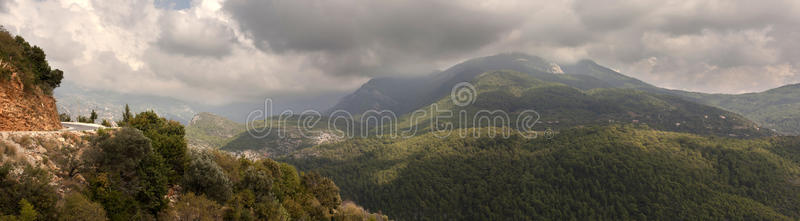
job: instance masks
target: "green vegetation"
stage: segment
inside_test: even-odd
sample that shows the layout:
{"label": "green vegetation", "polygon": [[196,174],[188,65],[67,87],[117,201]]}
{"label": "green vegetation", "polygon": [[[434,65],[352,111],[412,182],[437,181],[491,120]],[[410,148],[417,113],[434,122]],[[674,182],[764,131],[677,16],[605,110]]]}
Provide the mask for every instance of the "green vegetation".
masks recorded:
{"label": "green vegetation", "polygon": [[[317,139],[321,134],[340,134],[329,130],[335,126],[328,127],[329,118],[321,117],[307,116],[303,119],[299,116],[295,115],[293,116],[276,116],[269,119],[272,123],[270,133],[263,137],[254,136],[246,131],[237,134],[222,146],[221,150],[236,152],[247,150],[253,150],[262,151],[271,157],[278,157],[286,155],[298,150],[310,147],[318,144],[322,141]],[[342,120],[337,120],[335,128],[346,128],[345,124],[352,124],[353,122]],[[257,121],[252,123],[252,126],[257,127],[255,131],[264,130],[264,121]],[[310,128],[304,128],[304,126],[310,126],[307,123],[316,119],[320,120]],[[354,131],[358,131],[358,125],[355,125]],[[262,133],[255,132],[254,134],[258,135]]]}
{"label": "green vegetation", "polygon": [[[0,219],[20,219],[31,220],[36,218],[40,218],[44,220],[51,220],[56,218],[56,204],[58,196],[55,188],[49,185],[51,175],[41,168],[33,167],[29,165],[22,165],[22,174],[15,174],[11,170],[15,165],[4,160],[4,164],[0,165]],[[10,215],[6,217],[2,217],[3,214]]]}
{"label": "green vegetation", "polygon": [[93,123],[95,122],[91,121],[89,117],[83,116],[78,116],[78,117],[77,121],[81,123]]}
{"label": "green vegetation", "polygon": [[[797,137],[762,138],[749,140],[699,136],[689,134],[657,131],[643,126],[611,126],[564,130],[551,139],[525,139],[518,136],[492,138],[487,136],[489,129],[481,129],[479,138],[453,136],[442,138],[427,134],[406,139],[357,139],[305,149],[284,160],[305,169],[331,176],[342,189],[342,196],[373,210],[381,210],[393,217],[424,220],[463,219],[521,220],[530,219],[617,219],[675,219],[788,220],[800,218],[800,142]],[[473,129],[465,129],[471,135]]]}
{"label": "green vegetation", "polygon": [[[523,111],[534,110],[540,119],[533,129],[538,130],[552,129],[557,130],[581,126],[626,123],[643,124],[655,129],[667,131],[686,132],[708,135],[750,137],[768,136],[774,134],[769,130],[758,128],[756,124],[737,114],[716,108],[687,101],[675,96],[654,93],[631,89],[605,88],[584,91],[558,83],[543,81],[524,73],[512,71],[491,71],[478,76],[471,82],[477,90],[474,103],[465,107],[456,106],[449,96],[441,99],[436,103],[438,110],[451,110],[454,114],[452,118],[441,117],[441,123],[450,123],[456,128],[464,128],[492,126],[502,126],[499,122],[473,121],[481,116],[488,117],[498,116],[485,111],[503,110],[511,121],[502,123],[516,129],[517,118],[529,116]],[[430,131],[432,115],[422,117],[411,115],[404,116],[400,124],[404,128],[417,127],[422,131]],[[465,120],[460,121],[457,112],[466,111]],[[420,110],[436,114],[430,105]]]}
{"label": "green vegetation", "polygon": [[112,135],[108,133],[101,133],[92,140],[93,145],[87,161],[89,165],[84,175],[89,183],[89,197],[103,205],[111,220],[127,220],[133,217],[143,218],[154,215],[166,206],[166,201],[163,197],[168,191],[169,167],[165,162],[164,158],[152,148],[151,141],[138,130],[131,128],[123,128]]}
{"label": "green vegetation", "polygon": [[[131,127],[140,130],[148,138],[152,141],[152,146],[155,152],[159,154],[165,161],[170,168],[170,177],[176,177],[178,175],[183,174],[185,165],[188,161],[187,156],[187,145],[184,137],[185,133],[184,128],[179,122],[170,120],[160,117],[154,111],[148,111],[137,114],[134,118],[125,123]],[[171,178],[174,183],[178,179]]]}
{"label": "green vegetation", "polygon": [[92,110],[89,117],[89,121],[92,123],[96,122],[96,120],[98,117],[98,116],[94,109],[92,109]]}
{"label": "green vegetation", "polygon": [[234,137],[245,132],[245,127],[244,125],[210,113],[205,112],[196,114],[186,127],[186,135],[189,146],[207,149],[218,149],[222,147],[227,143],[234,139]]}
{"label": "green vegetation", "polygon": [[[9,65],[19,73],[26,90],[31,92],[32,86],[37,86],[50,95],[53,89],[59,86],[63,77],[63,71],[57,69],[52,70],[47,61],[44,51],[40,47],[33,45],[32,47],[23,37],[19,36],[14,37],[6,30],[0,26],[0,62],[4,65]],[[7,67],[1,67],[0,75],[2,75],[2,80],[6,80],[11,79],[12,70]]]}
{"label": "green vegetation", "polygon": [[765,127],[774,129],[783,134],[800,135],[800,113],[796,110],[800,110],[800,85],[788,85],[782,87],[757,93],[751,93],[731,95],[725,94],[709,94],[678,91],[674,92],[690,99],[703,103],[739,113],[756,122]]}
{"label": "green vegetation", "polygon": [[65,197],[63,206],[59,209],[59,220],[70,221],[74,220],[97,221],[105,221],[107,216],[106,212],[101,204],[91,201],[81,193],[70,193]]}
{"label": "green vegetation", "polygon": [[[293,166],[267,159],[254,161],[243,158],[236,158],[227,153],[215,150],[187,150],[184,138],[184,128],[176,122],[164,119],[152,112],[143,112],[129,118],[122,128],[110,130],[98,130],[96,135],[87,135],[88,142],[79,153],[78,148],[53,148],[54,162],[63,167],[58,171],[52,171],[28,165],[24,161],[14,160],[16,148],[0,142],[0,220],[222,220],[365,220],[369,218],[387,218],[379,214],[371,214],[354,205],[342,204],[337,186],[329,179],[313,172],[307,173],[297,171]],[[51,186],[51,173],[70,181],[79,176],[85,178],[85,182],[73,183],[65,186],[67,192],[61,197],[56,191],[56,186]],[[35,142],[31,137],[24,137],[19,143]],[[341,206],[346,212],[338,212]],[[177,200],[171,204],[169,199]]]}
{"label": "green vegetation", "polygon": [[108,127],[112,127],[111,122],[107,119],[103,119],[101,123],[102,126]]}
{"label": "green vegetation", "polygon": [[68,114],[64,113],[60,113],[59,116],[59,120],[62,122],[71,122],[72,119],[71,118]]}

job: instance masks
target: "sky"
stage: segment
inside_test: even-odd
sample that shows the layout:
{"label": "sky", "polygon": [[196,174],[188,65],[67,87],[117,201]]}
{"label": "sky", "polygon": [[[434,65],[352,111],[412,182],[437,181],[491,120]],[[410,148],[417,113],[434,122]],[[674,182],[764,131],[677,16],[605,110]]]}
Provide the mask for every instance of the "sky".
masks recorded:
{"label": "sky", "polygon": [[65,81],[84,87],[133,94],[166,96],[189,102],[218,105],[270,97],[297,95],[313,96],[352,91],[372,77],[387,76],[420,75],[443,69],[471,58],[507,52],[523,52],[561,63],[590,59],[625,74],[662,87],[712,93],[739,93],[760,91],[800,81],[800,22],[800,1],[753,0],[609,0],[605,1],[587,0],[428,0],[424,1],[384,0],[159,0],[152,1],[108,0],[0,0],[0,25],[44,49],[52,66],[65,71]]}

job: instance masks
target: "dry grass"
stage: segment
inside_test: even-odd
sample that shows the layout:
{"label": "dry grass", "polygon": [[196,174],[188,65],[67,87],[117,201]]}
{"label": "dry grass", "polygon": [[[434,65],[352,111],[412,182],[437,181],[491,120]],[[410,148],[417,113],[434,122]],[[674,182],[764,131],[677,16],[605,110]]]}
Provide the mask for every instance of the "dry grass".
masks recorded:
{"label": "dry grass", "polygon": [[14,142],[18,144],[24,148],[31,148],[35,141],[34,140],[31,136],[27,135],[23,135],[21,136],[15,136],[11,137]]}
{"label": "dry grass", "polygon": [[22,160],[22,155],[18,154],[19,152],[18,148],[14,144],[10,143],[7,141],[0,141],[0,163],[11,163],[18,162]]}
{"label": "dry grass", "polygon": [[78,134],[74,133],[66,132],[68,133],[63,133],[61,134],[64,139],[71,142],[76,144],[80,143],[83,139]]}

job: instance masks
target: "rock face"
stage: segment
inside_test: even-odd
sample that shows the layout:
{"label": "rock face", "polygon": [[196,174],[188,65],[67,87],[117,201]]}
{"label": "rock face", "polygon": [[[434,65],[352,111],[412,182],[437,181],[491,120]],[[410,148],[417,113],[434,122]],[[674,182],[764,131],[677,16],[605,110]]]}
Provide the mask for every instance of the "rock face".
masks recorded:
{"label": "rock face", "polygon": [[[51,95],[47,95],[39,87],[29,88],[25,88],[17,73],[13,71],[9,79],[0,79],[0,131],[47,131],[58,130],[62,128],[58,116],[55,100]],[[11,68],[0,62],[0,69],[7,69]]]}

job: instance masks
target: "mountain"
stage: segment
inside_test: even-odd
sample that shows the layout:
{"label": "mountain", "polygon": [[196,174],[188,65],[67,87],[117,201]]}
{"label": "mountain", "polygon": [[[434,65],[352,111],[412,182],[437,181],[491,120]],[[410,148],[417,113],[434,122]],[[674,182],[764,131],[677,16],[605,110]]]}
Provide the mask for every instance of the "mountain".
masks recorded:
{"label": "mountain", "polygon": [[245,131],[245,125],[233,121],[223,117],[206,112],[201,112],[193,117],[186,127],[185,126],[187,143],[190,148],[211,149],[217,149],[221,147],[238,135]]}
{"label": "mountain", "polygon": [[[480,136],[461,137],[430,133],[408,138],[360,138],[308,148],[282,159],[304,170],[317,171],[332,178],[341,188],[343,199],[356,201],[373,211],[378,209],[399,220],[529,220],[533,219],[558,220],[608,219],[613,220],[646,219],[697,220],[701,219],[762,220],[797,220],[800,215],[800,139],[793,137],[742,139],[707,137],[684,133],[662,132],[642,126],[611,125],[602,127],[592,126],[563,130],[551,138],[489,137],[487,128],[479,130]],[[464,129],[469,135],[476,129]]]}
{"label": "mountain", "polygon": [[[485,111],[502,110],[510,116],[510,122],[502,122],[507,126],[516,127],[515,122],[529,110],[535,111],[540,123],[532,128],[537,130],[556,129],[565,129],[577,126],[600,125],[612,123],[628,123],[645,124],[652,128],[661,130],[723,136],[767,136],[773,134],[768,130],[761,130],[756,124],[737,114],[717,108],[688,101],[676,96],[632,89],[612,88],[601,88],[585,91],[560,83],[544,81],[525,73],[505,70],[485,72],[469,82],[475,87],[474,103],[463,107],[454,104],[453,97],[446,96],[435,103],[438,109],[451,111],[442,114],[459,113],[464,112],[467,120],[441,117],[442,123],[451,124],[456,128],[464,128],[494,126],[503,126],[484,121],[475,121],[483,117],[491,117],[498,116]],[[408,121],[414,115],[406,115],[400,125],[416,126],[424,131],[430,130],[431,116],[416,119],[419,124],[415,125]],[[426,106],[419,110],[437,116],[437,112]]]}
{"label": "mountain", "polygon": [[354,114],[358,114],[368,110],[391,110],[400,115],[406,114],[435,102],[440,98],[449,94],[453,86],[459,82],[470,81],[484,72],[495,70],[511,70],[529,74],[544,81],[557,82],[582,90],[613,88],[634,89],[653,93],[677,96],[683,99],[728,110],[747,117],[763,127],[769,128],[783,134],[800,135],[800,114],[796,113],[800,108],[800,84],[789,85],[758,93],[732,94],[713,94],[664,89],[649,84],[602,66],[590,60],[583,60],[573,64],[556,64],[537,57],[520,53],[505,53],[486,57],[471,59],[443,71],[421,76],[400,78],[396,77],[381,77],[370,80],[353,93],[345,97],[330,110],[344,110]]}
{"label": "mountain", "polygon": [[[565,68],[569,70],[581,70],[592,75],[572,75],[560,74],[556,71],[550,72],[530,64],[528,70],[537,71],[532,74],[508,70],[484,72],[467,79],[477,90],[472,104],[466,107],[454,106],[449,88],[447,93],[429,91],[417,99],[427,100],[426,96],[445,94],[415,110],[436,114],[431,108],[434,103],[438,108],[456,113],[466,111],[466,119],[446,119],[440,122],[452,124],[456,128],[503,126],[481,121],[482,125],[475,125],[473,120],[479,118],[482,110],[501,110],[509,114],[509,121],[504,123],[511,128],[518,129],[516,122],[528,110],[536,111],[537,123],[531,129],[536,131],[559,130],[578,126],[601,125],[624,123],[644,124],[659,130],[722,136],[756,137],[773,135],[772,131],[765,129],[736,113],[689,101],[637,80],[630,78],[588,61],[583,61]],[[272,118],[273,125],[282,125],[267,136],[259,137],[243,130],[232,138],[228,129],[210,126],[205,130],[225,134],[222,138],[199,133],[186,133],[190,140],[213,140],[209,146],[236,153],[253,153],[259,156],[281,157],[318,144],[338,141],[334,135],[341,133],[326,126],[329,118],[323,118],[309,134],[302,133],[295,115],[294,119]],[[394,98],[387,96],[361,102],[377,101],[370,106],[351,106],[350,111],[360,111],[380,107],[407,113],[414,111],[406,109],[420,105],[410,94],[417,94],[425,90],[413,89],[404,94],[397,82],[411,83],[411,79],[399,80],[377,79],[369,82],[349,97],[363,97],[366,91],[373,91],[372,98],[381,97],[376,95],[393,94]],[[413,114],[398,115],[399,130],[420,133],[431,131],[432,114],[417,120]],[[523,56],[518,54],[510,54],[473,61],[451,68],[462,70],[469,66],[481,66],[473,63],[503,63],[508,57]],[[361,119],[354,119],[354,126],[368,130],[366,134],[353,134],[357,136],[377,135],[394,129],[371,126]],[[529,62],[534,59],[534,65],[550,64],[534,57],[527,57]],[[464,71],[448,71],[460,80]],[[611,79],[602,82],[596,78]],[[345,98],[344,103],[353,104]],[[359,128],[353,132],[362,132]],[[517,59],[512,64],[521,62]]]}
{"label": "mountain", "polygon": [[728,110],[739,113],[765,127],[774,129],[780,133],[794,135],[800,135],[800,102],[800,84],[794,84],[756,93],[734,94],[709,94],[677,91],[673,92],[689,98],[697,102],[715,106]]}
{"label": "mountain", "polygon": [[599,88],[627,88],[649,90],[659,90],[656,87],[613,71],[588,60],[579,62],[573,65],[562,66],[545,60],[539,57],[518,53],[505,53],[492,56],[472,59],[456,65],[444,71],[422,76],[400,78],[396,77],[381,77],[370,80],[352,94],[346,96],[330,110],[344,110],[354,114],[362,113],[368,110],[390,110],[400,115],[405,114],[434,102],[450,93],[453,86],[460,82],[470,81],[479,75],[488,71],[501,70],[510,70],[529,74],[541,80],[560,83],[583,90],[587,90]]}

